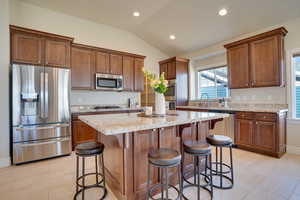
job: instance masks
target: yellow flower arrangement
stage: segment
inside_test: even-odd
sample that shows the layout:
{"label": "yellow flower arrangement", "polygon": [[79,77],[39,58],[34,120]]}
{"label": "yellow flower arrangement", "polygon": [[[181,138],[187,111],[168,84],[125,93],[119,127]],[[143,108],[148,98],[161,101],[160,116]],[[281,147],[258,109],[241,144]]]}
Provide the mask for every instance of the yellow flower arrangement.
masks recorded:
{"label": "yellow flower arrangement", "polygon": [[165,80],[164,72],[162,73],[158,79],[157,79],[155,74],[148,71],[146,71],[143,67],[143,72],[145,77],[149,80],[151,88],[153,88],[154,91],[158,93],[163,94],[168,90],[168,82],[169,81]]}

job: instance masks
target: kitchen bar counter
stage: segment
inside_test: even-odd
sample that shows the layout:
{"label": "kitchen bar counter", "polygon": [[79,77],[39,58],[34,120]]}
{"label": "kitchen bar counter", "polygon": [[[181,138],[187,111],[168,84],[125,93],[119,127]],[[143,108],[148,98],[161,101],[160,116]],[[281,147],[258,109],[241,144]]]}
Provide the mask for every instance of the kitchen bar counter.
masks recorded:
{"label": "kitchen bar counter", "polygon": [[160,128],[185,124],[204,121],[212,120],[221,118],[228,117],[228,114],[213,113],[205,112],[198,112],[180,111],[171,113],[165,117],[139,117],[139,114],[135,113],[123,114],[94,115],[79,116],[79,119],[95,129],[99,132],[105,135],[113,135],[131,132],[138,131]]}
{"label": "kitchen bar counter", "polygon": [[180,110],[182,109],[187,110],[209,110],[207,111],[213,110],[211,111],[218,110],[222,111],[241,112],[253,112],[276,113],[280,114],[281,113],[288,112],[288,109],[282,106],[270,105],[252,104],[254,105],[246,105],[242,104],[244,105],[227,106],[225,107],[219,106],[177,106],[176,108]]}
{"label": "kitchen bar counter", "polygon": [[[186,140],[190,140],[205,141],[209,133],[209,129],[216,120],[221,120],[229,115],[227,114],[199,112],[181,111],[177,111],[177,115],[168,115],[165,117],[140,117],[139,114],[133,113],[97,115],[79,115],[79,119],[98,131],[97,140],[105,145],[104,156],[105,174],[107,184],[118,200],[142,200],[146,199],[147,189],[147,181],[148,155],[149,151],[159,148],[170,148],[182,153],[182,143]],[[192,175],[193,167],[193,160],[187,155],[183,166],[186,173]],[[177,172],[177,168],[172,168],[169,172],[169,179],[171,184],[178,185]],[[151,184],[155,184],[159,182],[158,168],[151,168],[152,171]],[[154,192],[159,192],[159,188],[158,190]]]}

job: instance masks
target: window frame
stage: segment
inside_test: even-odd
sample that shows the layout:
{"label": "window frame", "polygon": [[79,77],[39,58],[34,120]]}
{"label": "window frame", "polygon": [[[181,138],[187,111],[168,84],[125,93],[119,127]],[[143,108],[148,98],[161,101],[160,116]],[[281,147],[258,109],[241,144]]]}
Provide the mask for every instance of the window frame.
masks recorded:
{"label": "window frame", "polygon": [[[228,91],[228,95],[227,97],[213,98],[205,99],[201,99],[200,94],[200,85],[199,72],[204,71],[216,69],[226,67],[227,69],[227,78],[228,80],[229,72],[228,65],[226,64],[218,64],[220,65],[215,65],[211,67],[203,68],[197,68],[196,71],[196,88],[195,86],[196,92],[196,99],[199,100],[213,101],[221,99],[229,99],[231,94],[230,89],[228,84],[227,83]],[[215,85],[216,83],[216,77],[215,79]]]}
{"label": "window frame", "polygon": [[287,64],[290,66],[290,90],[289,88],[290,95],[287,95],[290,97],[290,101],[289,99],[290,104],[289,109],[291,110],[290,114],[290,118],[298,121],[299,120],[300,122],[300,118],[297,118],[296,115],[296,91],[295,93],[296,88],[295,86],[296,82],[295,78],[296,74],[295,72],[296,70],[295,66],[294,57],[299,56],[300,56],[300,49],[296,49],[289,52],[289,60],[287,60],[291,63]]}

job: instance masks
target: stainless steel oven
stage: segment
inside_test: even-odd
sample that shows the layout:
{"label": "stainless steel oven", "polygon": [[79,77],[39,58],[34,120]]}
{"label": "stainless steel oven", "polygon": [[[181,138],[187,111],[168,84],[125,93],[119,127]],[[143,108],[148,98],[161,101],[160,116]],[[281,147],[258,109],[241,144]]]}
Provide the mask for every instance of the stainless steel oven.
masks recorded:
{"label": "stainless steel oven", "polygon": [[118,91],[122,91],[123,89],[123,77],[122,75],[118,75],[106,74],[97,73],[96,76],[96,89],[99,90],[105,90]]}
{"label": "stainless steel oven", "polygon": [[176,79],[172,80],[169,80],[168,83],[168,89],[166,93],[165,94],[166,101],[176,101]]}

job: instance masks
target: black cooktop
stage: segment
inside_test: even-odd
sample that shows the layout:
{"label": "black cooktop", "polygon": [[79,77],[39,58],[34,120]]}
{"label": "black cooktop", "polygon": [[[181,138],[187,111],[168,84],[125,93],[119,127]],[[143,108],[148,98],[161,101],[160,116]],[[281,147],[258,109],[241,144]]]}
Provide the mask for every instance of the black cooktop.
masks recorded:
{"label": "black cooktop", "polygon": [[95,110],[106,109],[117,109],[122,107],[119,106],[95,106],[94,108]]}

